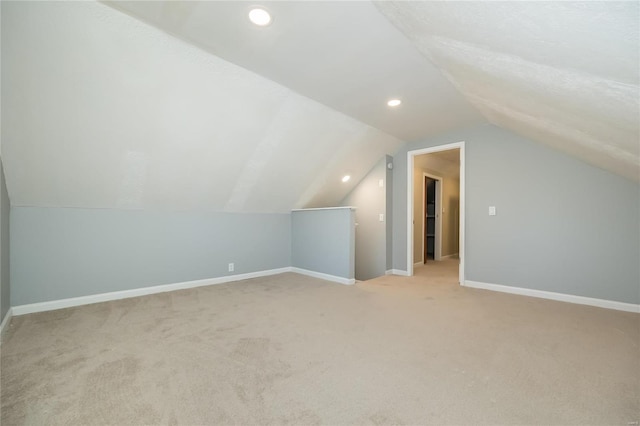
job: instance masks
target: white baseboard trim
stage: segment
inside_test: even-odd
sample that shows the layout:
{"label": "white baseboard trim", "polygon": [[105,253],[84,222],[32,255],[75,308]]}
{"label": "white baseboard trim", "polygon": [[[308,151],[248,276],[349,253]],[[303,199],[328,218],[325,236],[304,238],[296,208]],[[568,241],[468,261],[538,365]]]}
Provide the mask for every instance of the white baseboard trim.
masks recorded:
{"label": "white baseboard trim", "polygon": [[135,289],[111,292],[65,299],[36,303],[16,306],[12,307],[12,315],[17,316],[32,313],[48,311],[83,305],[135,297],[166,292],[170,291],[194,288],[204,286],[219,284],[248,279],[279,274],[292,271],[290,267],[282,268],[213,278],[139,288]]}
{"label": "white baseboard trim", "polygon": [[458,252],[453,254],[442,256],[441,255],[441,259],[458,258],[459,256]]}
{"label": "white baseboard trim", "polygon": [[516,287],[466,280],[463,286],[501,292],[527,296],[548,299],[558,301],[592,306],[623,311],[629,312],[640,313],[640,304],[635,304],[587,297],[539,290]]}
{"label": "white baseboard trim", "polygon": [[9,309],[5,315],[5,316],[0,324],[0,346],[1,344],[5,333],[11,321],[11,319],[13,315],[13,310],[14,309],[10,308]]}
{"label": "white baseboard trim", "polygon": [[387,275],[395,275],[404,276],[408,276],[408,275],[407,271],[403,270],[395,269],[390,269],[392,270],[388,270],[384,273]]}
{"label": "white baseboard trim", "polygon": [[295,267],[291,267],[289,271],[296,273],[326,280],[342,284],[349,285],[355,284],[356,279],[352,278],[350,279],[348,278],[340,277],[332,275],[304,269]]}
{"label": "white baseboard trim", "polygon": [[414,263],[414,267],[416,267],[423,266],[424,264],[424,262],[420,261],[422,262],[418,262]]}

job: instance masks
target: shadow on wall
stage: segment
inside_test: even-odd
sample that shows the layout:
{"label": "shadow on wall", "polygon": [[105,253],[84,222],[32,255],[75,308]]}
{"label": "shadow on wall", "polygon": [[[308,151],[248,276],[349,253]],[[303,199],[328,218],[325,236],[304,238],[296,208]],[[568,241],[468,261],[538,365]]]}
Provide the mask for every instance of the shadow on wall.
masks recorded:
{"label": "shadow on wall", "polygon": [[391,227],[386,225],[391,218],[389,214],[391,210],[390,194],[393,185],[390,185],[391,171],[388,166],[392,161],[392,156],[384,156],[339,204],[343,206],[355,206],[356,225],[355,248],[355,279],[362,281],[372,279],[384,275],[390,267],[391,245],[386,243],[391,241]]}
{"label": "shadow on wall", "polygon": [[[448,254],[442,254],[447,255],[454,257],[459,255],[459,225],[460,221],[459,214],[459,210],[460,202],[459,197],[450,197],[448,209],[451,215],[451,219],[453,222],[451,231],[448,235],[448,245],[454,249]],[[458,183],[458,192],[459,190],[459,181]]]}

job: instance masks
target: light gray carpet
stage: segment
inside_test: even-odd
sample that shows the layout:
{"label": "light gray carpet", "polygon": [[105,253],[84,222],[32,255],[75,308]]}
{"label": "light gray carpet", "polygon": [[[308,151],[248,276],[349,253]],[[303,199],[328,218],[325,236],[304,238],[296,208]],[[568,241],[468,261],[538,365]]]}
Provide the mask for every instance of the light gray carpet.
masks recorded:
{"label": "light gray carpet", "polygon": [[640,315],[466,288],[455,285],[456,262],[441,262],[418,268],[416,277],[384,277],[354,286],[344,286],[290,273],[265,278],[15,317],[1,347],[1,425],[106,424],[333,424],[626,424],[640,420]]}

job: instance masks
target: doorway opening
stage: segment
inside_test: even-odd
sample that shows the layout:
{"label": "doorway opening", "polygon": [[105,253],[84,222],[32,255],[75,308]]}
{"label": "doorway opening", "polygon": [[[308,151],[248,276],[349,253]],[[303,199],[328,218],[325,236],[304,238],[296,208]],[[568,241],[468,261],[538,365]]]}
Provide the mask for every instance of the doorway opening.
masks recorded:
{"label": "doorway opening", "polygon": [[423,172],[422,201],[422,232],[420,233],[422,238],[422,264],[426,264],[430,260],[440,260],[442,253],[442,219],[441,215],[442,207],[442,187],[443,179],[444,178]]}
{"label": "doorway opening", "polygon": [[450,144],[408,152],[407,201],[407,276],[414,276],[414,268],[423,265],[439,265],[438,261],[445,260],[452,262],[457,260],[458,280],[460,284],[464,284],[465,261],[464,243],[465,203],[465,155],[464,142]]}

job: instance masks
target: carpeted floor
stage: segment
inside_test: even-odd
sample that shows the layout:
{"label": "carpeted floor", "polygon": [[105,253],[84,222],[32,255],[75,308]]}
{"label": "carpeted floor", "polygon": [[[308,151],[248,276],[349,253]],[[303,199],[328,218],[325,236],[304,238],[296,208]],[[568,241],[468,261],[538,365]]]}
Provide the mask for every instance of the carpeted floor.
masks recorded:
{"label": "carpeted floor", "polygon": [[349,287],[291,273],[258,279],[15,317],[1,347],[1,425],[176,424],[302,424],[627,424],[640,420],[640,315],[460,287],[456,283],[457,262],[445,261],[417,268],[415,277],[383,277]]}

